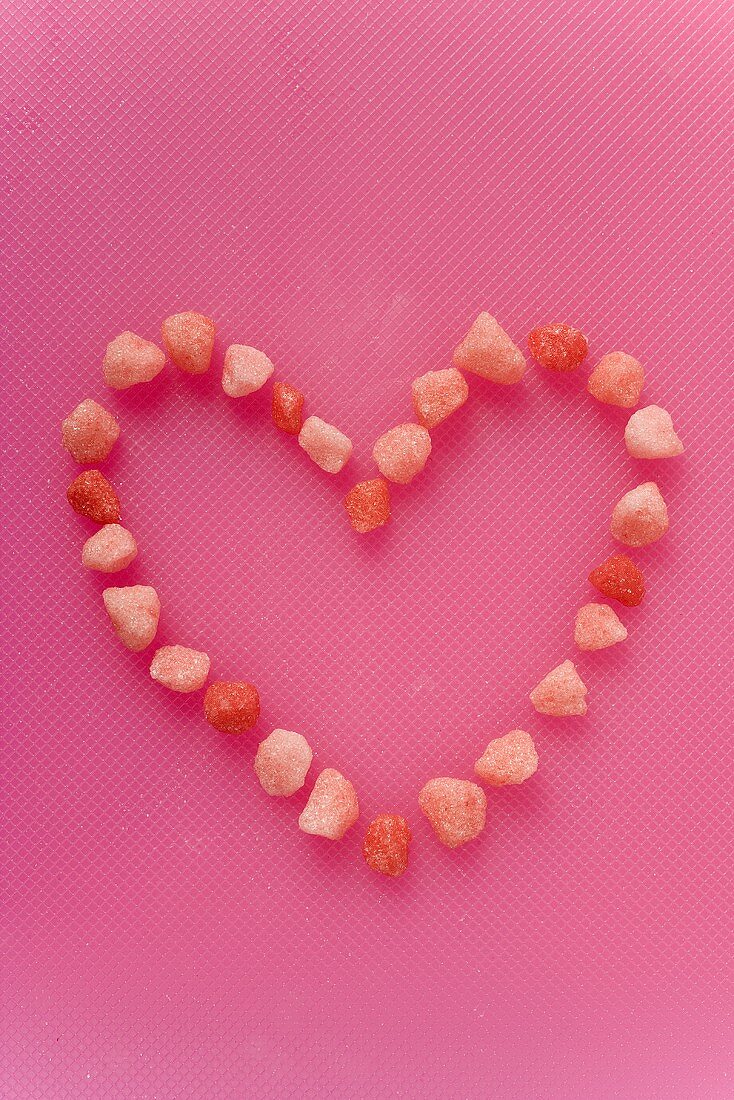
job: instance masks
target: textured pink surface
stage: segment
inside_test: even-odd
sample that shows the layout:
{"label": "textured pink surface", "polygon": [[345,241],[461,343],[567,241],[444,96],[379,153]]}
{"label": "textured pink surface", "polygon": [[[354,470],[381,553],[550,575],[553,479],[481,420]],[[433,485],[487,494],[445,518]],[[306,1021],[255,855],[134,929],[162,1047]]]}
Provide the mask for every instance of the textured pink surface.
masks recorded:
{"label": "textured pink surface", "polygon": [[[727,652],[732,511],[726,472],[732,274],[727,195],[732,10],[718,2],[488,3],[147,3],[9,2],[3,12],[6,193],[5,474],[12,495],[5,544],[7,681],[2,1006],[4,1100],[354,1097],[722,1100],[732,1095],[732,763]],[[178,642],[211,652],[215,677],[253,680],[263,695],[262,737],[276,725],[303,732],[317,749],[313,772],[334,765],[357,784],[364,817],[340,845],[303,835],[295,825],[311,784],[291,800],[269,799],[253,775],[254,736],[219,737],[201,718],[201,697],[176,697],[150,682],[145,661],[117,643],[100,600],[106,578],[86,575],[78,556],[90,526],[69,510],[63,495],[76,470],[57,442],[59,420],[85,395],[108,400],[124,430],[106,470],[141,546],[128,581],[154,583],[163,603],[159,644]],[[365,539],[350,531],[339,501],[353,480],[374,475],[369,455],[375,437],[410,414],[410,379],[443,366],[478,310],[489,308],[522,346],[533,325],[565,319],[589,334],[590,360],[571,378],[534,368],[511,392],[472,378],[468,404],[436,431],[432,461],[412,487],[393,489],[395,523]],[[107,394],[99,370],[106,342],[126,327],[155,340],[162,317],[192,307],[218,319],[217,373],[229,341],[260,346],[316,412],[356,440],[348,471],[329,478],[269,422],[269,388],[237,403],[223,399],[216,375],[190,379],[170,367],[144,390]],[[533,714],[527,691],[571,650],[574,612],[594,595],[583,577],[611,551],[608,512],[624,490],[654,475],[670,506],[671,533],[638,556],[650,591],[641,609],[622,609],[630,640],[578,661],[590,689],[588,718],[562,721]],[[528,784],[488,794],[489,826],[479,841],[453,854],[435,843],[415,797],[431,775],[470,773],[487,740],[519,724],[534,735],[542,764]],[[640,357],[650,373],[645,399],[669,408],[688,450],[656,469],[628,458],[621,440],[625,414],[584,396],[588,367],[615,348]],[[411,868],[397,883],[369,873],[359,852],[363,828],[381,811],[405,813],[414,836]]]}

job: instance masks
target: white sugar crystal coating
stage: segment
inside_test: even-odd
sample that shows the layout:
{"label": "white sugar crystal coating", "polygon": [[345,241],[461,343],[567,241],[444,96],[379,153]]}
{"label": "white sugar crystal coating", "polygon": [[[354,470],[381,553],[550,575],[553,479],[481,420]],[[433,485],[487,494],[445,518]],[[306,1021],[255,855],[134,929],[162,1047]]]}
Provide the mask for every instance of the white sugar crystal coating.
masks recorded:
{"label": "white sugar crystal coating", "polygon": [[107,573],[115,573],[127,567],[137,555],[136,541],[130,532],[119,524],[106,524],[85,542],[82,552],[82,563],[86,568]]}
{"label": "white sugar crystal coating", "polygon": [[338,429],[315,416],[310,416],[304,423],[298,436],[299,444],[319,467],[329,473],[338,474],[349,460],[353,449],[351,440]]}
{"label": "white sugar crystal coating", "polygon": [[222,388],[227,395],[235,398],[249,395],[262,387],[274,372],[274,365],[264,353],[253,347],[242,345],[231,345],[226,351],[222,379]]}
{"label": "white sugar crystal coating", "polygon": [[490,786],[500,786],[522,783],[536,772],[538,765],[538,756],[531,736],[525,731],[517,729],[491,741],[481,758],[475,764],[475,773]]}
{"label": "white sugar crystal coating", "polygon": [[486,312],[482,312],[475,320],[463,341],[458,345],[453,354],[453,362],[455,367],[469,371],[496,383],[507,385],[520,381],[527,367],[524,356],[495,318]]}
{"label": "white sugar crystal coating", "polygon": [[571,660],[567,660],[546,675],[531,693],[530,698],[536,710],[540,713],[556,716],[584,715],[587,711],[586,697],[587,689]]}
{"label": "white sugar crystal coating", "polygon": [[359,808],[356,792],[351,782],[335,769],[326,768],[322,771],[318,777],[307,803],[299,818],[299,826],[304,832],[334,840],[339,840],[356,821],[359,815]]}
{"label": "white sugar crystal coating", "polygon": [[483,831],[486,823],[486,797],[484,791],[474,782],[448,777],[438,777],[427,782],[419,794],[419,806],[428,819],[438,840],[449,848],[456,848],[475,838]]}
{"label": "white sugar crystal coating", "polygon": [[150,586],[135,585],[127,587],[113,587],[103,590],[103,600],[108,614],[119,639],[125,647],[135,652],[141,651],[151,643],[156,635],[160,612],[160,601],[154,588]]}
{"label": "white sugar crystal coating", "polygon": [[625,428],[625,442],[628,452],[632,457],[650,459],[673,457],[683,453],[684,447],[674,428],[671,416],[667,411],[657,405],[651,405],[633,412]]}
{"label": "white sugar crystal coating", "polygon": [[165,365],[165,353],[154,344],[129,331],[125,331],[108,344],[103,362],[103,374],[106,384],[117,390],[123,390],[137,384],[149,382],[159,374]]}
{"label": "white sugar crystal coating", "polygon": [[209,674],[210,660],[206,653],[178,645],[161,647],[156,651],[150,666],[150,675],[155,680],[171,690],[182,693],[194,692],[203,686]]}
{"label": "white sugar crystal coating", "polygon": [[74,459],[81,464],[100,463],[106,459],[120,434],[119,424],[111,413],[92,399],[85,399],[63,420],[61,430],[63,446]]}
{"label": "white sugar crystal coating", "polygon": [[608,647],[627,639],[628,632],[616,613],[611,607],[605,604],[589,603],[580,608],[576,616],[574,632],[574,639],[579,649],[586,651],[593,651]]}
{"label": "white sugar crystal coating", "polygon": [[611,520],[611,532],[614,538],[629,547],[643,547],[661,538],[669,530],[669,519],[666,504],[655,482],[646,482],[624,495],[614,507]]}
{"label": "white sugar crystal coating", "polygon": [[373,449],[373,457],[383,477],[395,483],[407,484],[423,470],[431,452],[431,438],[429,432],[421,425],[406,423],[391,429],[378,438]]}
{"label": "white sugar crystal coating", "polygon": [[312,761],[313,753],[306,739],[297,732],[275,729],[258,747],[254,763],[254,769],[262,787],[270,795],[288,797],[302,788]]}

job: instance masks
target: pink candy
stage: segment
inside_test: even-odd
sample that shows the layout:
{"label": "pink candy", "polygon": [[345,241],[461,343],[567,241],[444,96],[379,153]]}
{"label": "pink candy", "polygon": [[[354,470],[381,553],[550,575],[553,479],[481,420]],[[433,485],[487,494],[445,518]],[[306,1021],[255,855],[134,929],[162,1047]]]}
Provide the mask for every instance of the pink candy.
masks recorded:
{"label": "pink candy", "polygon": [[614,352],[603,356],[588,379],[587,389],[599,402],[621,407],[632,407],[638,403],[644,383],[644,368],[638,360],[623,352]]}
{"label": "pink candy", "polygon": [[298,436],[299,444],[319,467],[324,471],[335,474],[340,472],[349,460],[353,449],[351,440],[335,427],[315,416],[311,416],[304,423]]}
{"label": "pink candy", "polygon": [[189,693],[202,688],[209,674],[210,664],[209,656],[205,653],[178,645],[163,647],[157,650],[150,665],[150,676],[156,681],[171,690],[182,693]]}
{"label": "pink candy", "polygon": [[586,651],[593,651],[609,647],[626,639],[628,632],[613,609],[607,605],[595,603],[590,603],[580,608],[576,616],[574,634],[574,639],[579,649]]}
{"label": "pink candy", "polygon": [[130,532],[119,524],[106,524],[85,542],[82,552],[82,563],[86,568],[106,573],[116,573],[127,567],[137,555],[136,541]]}
{"label": "pink candy", "polygon": [[465,403],[468,397],[468,386],[461,372],[454,368],[428,372],[412,382],[412,401],[418,423],[428,429],[435,427]]}
{"label": "pink candy", "polygon": [[393,428],[378,438],[373,449],[373,457],[382,475],[389,480],[398,483],[407,484],[423,470],[431,452],[431,437],[426,428],[415,424],[406,423]]}
{"label": "pink candy", "polygon": [[81,464],[99,463],[106,459],[120,434],[119,425],[113,415],[92,399],[86,399],[79,404],[62,423],[62,444],[71,456]]}
{"label": "pink candy", "polygon": [[482,757],[475,764],[475,773],[490,786],[501,786],[522,783],[536,772],[538,765],[538,756],[531,736],[523,730],[513,730],[503,736],[495,739],[490,742]]}
{"label": "pink candy", "polygon": [[655,482],[648,482],[640,485],[623,496],[614,507],[611,520],[611,532],[614,538],[630,547],[642,547],[656,541],[664,535],[670,527],[666,504]]}
{"label": "pink candy", "polygon": [[624,435],[626,447],[630,455],[637,458],[654,459],[672,457],[683,453],[684,446],[674,429],[672,419],[667,411],[656,405],[651,405],[633,413],[626,426]]}
{"label": "pink candy", "polygon": [[570,660],[567,660],[547,674],[530,694],[531,701],[538,712],[549,715],[558,716],[583,715],[588,711],[585,699],[587,689],[577,672],[575,666]]}
{"label": "pink candy", "polygon": [[194,375],[205,373],[209,369],[213,348],[216,327],[211,319],[197,312],[189,311],[170,316],[164,320],[161,327],[162,337],[169,356],[175,365],[184,372]]}
{"label": "pink candy", "polygon": [[449,848],[456,848],[473,839],[481,833],[486,824],[486,797],[483,790],[473,782],[452,778],[442,777],[428,781],[419,794],[419,806],[428,819],[438,840]]}
{"label": "pink candy", "polygon": [[258,390],[267,382],[274,370],[273,364],[264,353],[250,346],[234,344],[226,350],[222,379],[222,387],[225,393],[234,398],[248,395]]}
{"label": "pink candy", "polygon": [[133,385],[150,381],[160,373],[165,363],[165,354],[159,347],[129,331],[125,331],[108,344],[103,362],[103,374],[105,382],[112,388],[123,391]]}
{"label": "pink candy", "polygon": [[335,769],[327,768],[322,771],[316,781],[307,803],[299,818],[299,826],[304,832],[334,840],[340,839],[359,817],[359,807],[356,792],[351,782]]}
{"label": "pink candy", "polygon": [[125,587],[113,587],[103,590],[103,601],[118,638],[125,647],[134,652],[138,652],[146,648],[153,640],[156,634],[160,615],[160,601],[154,587],[140,585]]}
{"label": "pink candy", "polygon": [[453,353],[453,362],[456,367],[474,373],[499,384],[514,384],[522,378],[526,368],[525,360],[522,353],[495,319],[488,312],[481,312],[465,337]]}
{"label": "pink candy", "polygon": [[313,758],[313,753],[306,739],[299,733],[280,729],[276,729],[259,745],[254,762],[254,769],[261,785],[266,792],[273,796],[290,796],[302,788]]}

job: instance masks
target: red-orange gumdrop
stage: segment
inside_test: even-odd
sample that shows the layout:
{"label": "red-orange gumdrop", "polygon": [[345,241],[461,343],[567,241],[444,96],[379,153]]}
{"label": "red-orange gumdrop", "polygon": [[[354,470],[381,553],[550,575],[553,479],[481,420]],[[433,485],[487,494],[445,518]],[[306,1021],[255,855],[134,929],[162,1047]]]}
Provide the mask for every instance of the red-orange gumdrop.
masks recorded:
{"label": "red-orange gumdrop", "polygon": [[260,707],[259,693],[253,684],[245,682],[212,682],[204,695],[204,710],[207,721],[216,729],[224,733],[238,734],[251,729],[259,719]]}
{"label": "red-orange gumdrop", "polygon": [[638,606],[642,601],[645,594],[644,578],[641,571],[630,558],[623,554],[617,554],[611,556],[603,563],[589,574],[589,580],[603,595],[616,600],[627,606]]}
{"label": "red-orange gumdrop", "polygon": [[539,363],[549,369],[561,372],[567,372],[575,370],[588,354],[588,341],[581,331],[565,323],[552,323],[532,330],[528,337],[528,344],[532,357]]}
{"label": "red-orange gumdrop", "polygon": [[273,386],[272,409],[272,420],[279,429],[289,434],[298,435],[302,426],[302,415],[304,403],[304,395],[294,387],[287,383],[277,382]]}
{"label": "red-orange gumdrop", "polygon": [[81,473],[69,486],[66,494],[68,502],[76,513],[87,517],[99,524],[115,524],[119,522],[120,516],[119,500],[113,487],[99,470],[88,470]]}
{"label": "red-orange gumdrop", "polygon": [[365,861],[371,869],[388,876],[397,877],[403,874],[408,864],[409,845],[412,839],[411,833],[406,819],[398,815],[384,814],[374,819],[367,829],[363,843],[363,853]]}
{"label": "red-orange gumdrop", "polygon": [[169,356],[176,366],[184,372],[195,375],[205,373],[210,367],[215,334],[215,326],[213,321],[203,314],[193,311],[189,311],[173,315],[163,320],[161,328],[162,338]]}
{"label": "red-orange gumdrop", "polygon": [[353,529],[360,533],[367,533],[388,523],[391,517],[389,487],[384,479],[378,478],[355,484],[345,497],[344,505]]}

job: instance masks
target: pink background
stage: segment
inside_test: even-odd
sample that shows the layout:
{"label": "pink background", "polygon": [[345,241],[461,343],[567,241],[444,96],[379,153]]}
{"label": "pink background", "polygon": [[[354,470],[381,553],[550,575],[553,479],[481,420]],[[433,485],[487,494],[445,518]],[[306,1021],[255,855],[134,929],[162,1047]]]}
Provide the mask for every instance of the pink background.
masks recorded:
{"label": "pink background", "polygon": [[[731,6],[710,2],[509,4],[387,2],[150,4],[10,1],[3,10],[6,181],[5,469],[11,499],[5,549],[9,719],[6,723],[1,1094],[7,1100],[354,1097],[722,1100],[732,1095],[732,753],[727,641],[733,519],[725,459],[731,368],[731,238],[727,226],[732,38]],[[107,467],[142,551],[125,578],[156,584],[164,605],[160,638],[208,649],[216,677],[252,678],[264,697],[260,737],[276,725],[304,732],[317,749],[316,765],[342,768],[359,788],[363,818],[341,845],[306,837],[295,825],[307,792],[279,802],[262,793],[250,768],[256,737],[221,738],[202,721],[200,696],[174,697],[149,682],[145,662],[117,645],[100,604],[104,579],[80,569],[80,546],[92,527],[68,510],[63,494],[76,469],[58,444],[58,421],[85,395],[101,399],[119,414],[124,434]],[[510,391],[473,379],[468,406],[436,433],[432,463],[414,487],[394,490],[395,524],[367,540],[350,533],[339,500],[353,481],[370,474],[374,437],[409,414],[410,378],[443,365],[478,309],[493,311],[521,344],[534,323],[566,318],[589,333],[590,361],[621,347],[647,364],[647,398],[671,409],[688,449],[683,459],[653,465],[629,460],[620,441],[625,414],[587,399],[583,380],[529,368],[526,383]],[[578,661],[591,692],[588,718],[560,721],[534,715],[527,692],[549,667],[570,654],[574,610],[592,595],[585,574],[612,550],[607,517],[619,494],[650,476],[659,480],[673,520],[665,541],[636,555],[649,580],[645,606],[625,612],[629,644]],[[455,854],[439,847],[416,807],[417,789],[433,774],[467,775],[488,740],[516,724],[536,736],[542,767],[524,788],[489,793],[489,826],[480,840]],[[355,459],[338,479],[322,474],[268,420],[269,391],[233,404],[217,385],[223,350],[233,340],[261,346],[316,411],[355,438]],[[167,372],[147,388],[118,395],[105,391],[99,369],[105,343],[124,327],[156,340],[161,317],[179,308],[201,308],[219,321],[215,371],[202,380]],[[388,808],[408,815],[414,835],[412,867],[399,883],[369,873],[358,854],[365,823]]]}

